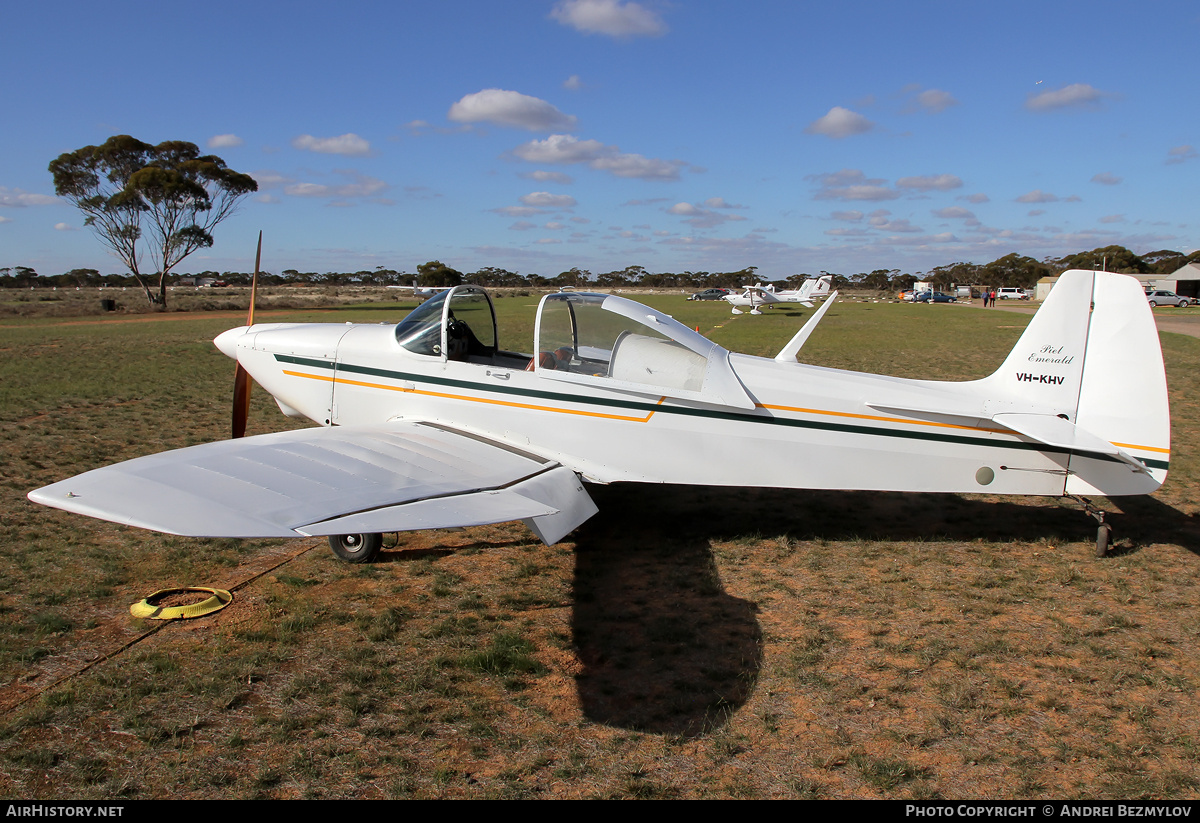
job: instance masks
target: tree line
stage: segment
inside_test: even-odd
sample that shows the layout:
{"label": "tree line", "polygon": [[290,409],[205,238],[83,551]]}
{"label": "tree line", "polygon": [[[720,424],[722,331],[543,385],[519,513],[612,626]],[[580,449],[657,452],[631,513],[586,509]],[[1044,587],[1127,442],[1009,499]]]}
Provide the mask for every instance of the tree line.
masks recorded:
{"label": "tree line", "polygon": [[[419,265],[414,273],[383,267],[343,272],[303,272],[296,269],[259,273],[263,285],[332,286],[386,286],[393,285],[450,286],[469,283],[490,287],[528,287],[532,288],[585,287],[608,289],[633,286],[682,289],[735,288],[761,280],[754,265],[735,271],[650,272],[640,265],[598,274],[575,267],[550,277],[535,273],[522,274],[497,267],[484,267],[466,274],[435,260]],[[936,267],[926,272],[904,272],[898,269],[882,269],[845,275],[831,272],[798,273],[774,282],[779,287],[794,287],[808,278],[831,273],[834,287],[883,291],[907,289],[917,280],[928,280],[941,290],[954,285],[1033,288],[1038,280],[1074,268],[1104,270],[1136,274],[1169,274],[1189,263],[1200,262],[1200,251],[1189,254],[1165,249],[1140,256],[1121,246],[1109,246],[1056,258],[1036,259],[1012,253],[986,264],[959,262]],[[81,268],[54,275],[43,275],[28,266],[0,267],[0,288],[66,288],[140,286],[138,279],[130,273],[105,275],[92,268]],[[187,278],[206,277],[228,286],[250,285],[252,272],[208,271],[172,277],[174,286]]]}

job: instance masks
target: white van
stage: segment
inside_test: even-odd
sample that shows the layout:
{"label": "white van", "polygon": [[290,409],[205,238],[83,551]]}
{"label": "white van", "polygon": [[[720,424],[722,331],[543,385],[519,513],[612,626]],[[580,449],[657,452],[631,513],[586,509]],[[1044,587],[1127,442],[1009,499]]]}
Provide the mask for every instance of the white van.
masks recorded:
{"label": "white van", "polygon": [[997,289],[997,299],[1013,299],[1026,300],[1030,299],[1028,294],[1022,288],[1009,287]]}

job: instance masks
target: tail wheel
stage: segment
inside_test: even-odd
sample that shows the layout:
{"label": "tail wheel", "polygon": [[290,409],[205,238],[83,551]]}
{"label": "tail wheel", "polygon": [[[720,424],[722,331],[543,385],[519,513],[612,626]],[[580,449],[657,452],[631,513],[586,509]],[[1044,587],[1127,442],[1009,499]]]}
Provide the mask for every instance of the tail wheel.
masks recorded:
{"label": "tail wheel", "polygon": [[1100,558],[1105,557],[1111,543],[1112,527],[1108,524],[1101,523],[1098,529],[1096,544],[1096,557]]}
{"label": "tail wheel", "polygon": [[351,563],[359,564],[372,562],[377,556],[382,546],[382,535],[375,533],[362,534],[332,535],[328,539],[334,554],[341,559]]}

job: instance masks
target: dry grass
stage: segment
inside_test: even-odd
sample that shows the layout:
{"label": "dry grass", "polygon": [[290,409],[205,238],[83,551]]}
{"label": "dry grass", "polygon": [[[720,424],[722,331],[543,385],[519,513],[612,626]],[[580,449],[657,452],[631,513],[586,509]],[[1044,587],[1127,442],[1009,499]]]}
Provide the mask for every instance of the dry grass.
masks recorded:
{"label": "dry grass", "polygon": [[[336,562],[322,541],[198,541],[136,532],[36,507],[22,499],[27,489],[85,467],[224,434],[230,363],[204,347],[221,322],[188,320],[133,328],[49,326],[0,332],[0,345],[13,354],[2,376],[35,400],[0,402],[0,457],[5,465],[0,502],[0,677],[0,794],[10,797],[840,798],[1193,797],[1200,788],[1200,676],[1192,649],[1200,632],[1194,450],[1200,342],[1165,336],[1176,426],[1171,480],[1155,496],[1108,503],[1121,547],[1112,558],[1091,558],[1091,518],[1058,501],[979,497],[618,486],[591,489],[601,511],[560,545],[546,548],[519,524],[407,535],[366,569]],[[128,615],[128,605],[158,588],[188,584],[238,588],[233,605],[207,619],[167,625],[119,652],[148,628]],[[86,376],[133,344],[150,353],[116,381]],[[950,308],[981,339],[1009,334],[994,317]],[[690,325],[733,327],[707,309],[685,308]],[[281,418],[258,391],[254,424],[275,426]],[[42,389],[28,375],[41,371],[76,391]],[[912,320],[873,309],[878,325]],[[869,359],[872,352],[844,350],[841,357]]]}

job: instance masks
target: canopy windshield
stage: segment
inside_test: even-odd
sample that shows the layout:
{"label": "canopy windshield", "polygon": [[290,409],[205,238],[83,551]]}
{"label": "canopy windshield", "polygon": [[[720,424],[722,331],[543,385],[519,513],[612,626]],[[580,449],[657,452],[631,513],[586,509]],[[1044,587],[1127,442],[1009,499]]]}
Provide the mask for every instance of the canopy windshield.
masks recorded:
{"label": "canopy windshield", "polygon": [[426,300],[397,325],[395,335],[400,345],[413,353],[425,355],[440,355],[442,350],[442,318],[445,305],[449,292],[443,292],[430,299]]}
{"label": "canopy windshield", "polygon": [[485,289],[473,286],[460,286],[441,293],[421,304],[397,325],[395,332],[398,343],[406,349],[417,354],[436,356],[444,355],[451,359],[466,359],[469,355],[487,356],[496,350],[496,327],[493,307]]}
{"label": "canopy windshield", "polygon": [[628,387],[652,393],[746,407],[753,405],[731,369],[727,351],[668,316],[637,303],[612,295],[567,292],[545,296],[538,313],[536,371],[556,379],[601,379],[615,386]]}

